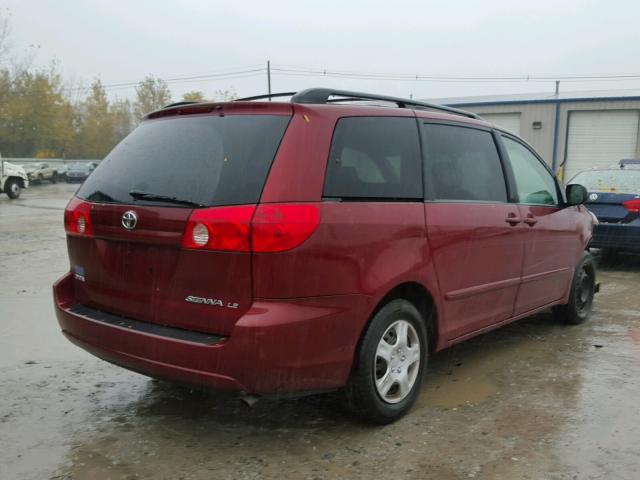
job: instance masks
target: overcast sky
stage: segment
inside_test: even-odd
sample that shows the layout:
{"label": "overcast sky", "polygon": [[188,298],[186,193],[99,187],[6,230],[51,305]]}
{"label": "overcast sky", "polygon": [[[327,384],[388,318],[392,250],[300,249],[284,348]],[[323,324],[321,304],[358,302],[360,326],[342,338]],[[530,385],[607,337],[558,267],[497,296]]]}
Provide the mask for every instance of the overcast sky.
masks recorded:
{"label": "overcast sky", "polygon": [[[36,63],[44,65],[57,58],[66,81],[87,85],[97,76],[106,84],[138,81],[149,73],[164,78],[261,69],[269,58],[274,68],[294,67],[306,70],[318,69],[333,72],[367,72],[428,75],[496,76],[511,75],[640,74],[640,1],[511,1],[348,1],[278,1],[132,0],[128,1],[112,0],[5,0],[0,3],[10,10],[14,52],[37,48]],[[330,86],[421,98],[553,91],[553,82],[452,82],[380,80],[293,75],[273,70],[272,91],[297,90],[313,86]],[[265,72],[247,72],[243,78],[212,78],[169,83],[175,100],[186,90],[203,90],[209,97],[218,89],[234,88],[240,96],[264,93],[267,87]],[[562,91],[589,90],[640,89],[640,79],[602,82],[561,83]],[[108,90],[112,96],[132,97],[133,87]]]}

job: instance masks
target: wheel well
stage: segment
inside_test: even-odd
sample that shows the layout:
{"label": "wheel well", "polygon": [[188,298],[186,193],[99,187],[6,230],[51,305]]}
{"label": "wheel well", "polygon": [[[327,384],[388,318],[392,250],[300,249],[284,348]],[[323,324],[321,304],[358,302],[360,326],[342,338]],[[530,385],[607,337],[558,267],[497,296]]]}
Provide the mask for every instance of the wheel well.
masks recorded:
{"label": "wheel well", "polygon": [[6,179],[5,184],[11,180],[13,180],[17,181],[17,182],[21,188],[24,188],[24,181],[21,177],[15,176],[11,176]]}
{"label": "wheel well", "polygon": [[429,351],[433,352],[437,344],[438,336],[437,314],[433,298],[426,288],[420,284],[415,282],[406,282],[395,287],[390,291],[380,300],[371,314],[371,318],[385,305],[389,302],[395,299],[404,299],[412,303],[418,309],[426,323],[429,340]]}

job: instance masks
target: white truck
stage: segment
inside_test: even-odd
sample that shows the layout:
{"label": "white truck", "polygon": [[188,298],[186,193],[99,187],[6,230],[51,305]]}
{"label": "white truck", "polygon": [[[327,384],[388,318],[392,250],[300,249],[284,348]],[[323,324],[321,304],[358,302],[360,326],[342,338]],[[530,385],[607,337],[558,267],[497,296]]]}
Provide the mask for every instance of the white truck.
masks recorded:
{"label": "white truck", "polygon": [[5,193],[11,199],[15,199],[20,196],[22,189],[28,188],[29,184],[28,177],[24,169],[20,166],[4,161],[0,154],[0,192]]}

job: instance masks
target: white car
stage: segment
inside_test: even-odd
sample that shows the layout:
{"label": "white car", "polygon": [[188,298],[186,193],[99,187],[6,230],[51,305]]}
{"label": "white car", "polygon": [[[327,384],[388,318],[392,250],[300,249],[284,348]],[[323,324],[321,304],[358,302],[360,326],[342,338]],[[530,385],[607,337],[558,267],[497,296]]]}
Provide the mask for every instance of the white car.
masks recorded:
{"label": "white car", "polygon": [[30,181],[37,183],[42,183],[45,179],[53,183],[57,183],[58,177],[58,168],[47,163],[37,163],[35,164],[28,164],[24,166],[24,170],[25,170],[28,176]]}
{"label": "white car", "polygon": [[6,193],[10,199],[15,199],[19,197],[22,189],[28,188],[29,184],[29,179],[24,169],[17,165],[4,161],[0,159],[0,192]]}

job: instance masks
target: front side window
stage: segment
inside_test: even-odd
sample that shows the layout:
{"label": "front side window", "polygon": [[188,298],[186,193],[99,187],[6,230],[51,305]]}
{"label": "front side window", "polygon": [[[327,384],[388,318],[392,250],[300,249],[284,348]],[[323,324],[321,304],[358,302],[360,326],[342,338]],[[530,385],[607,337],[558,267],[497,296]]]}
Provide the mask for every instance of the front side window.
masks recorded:
{"label": "front side window", "polygon": [[520,143],[507,137],[502,136],[502,140],[510,161],[514,176],[519,203],[541,205],[558,205],[558,196],[555,181],[553,177],[540,161],[530,150]]}
{"label": "front side window", "polygon": [[328,162],[324,191],[324,197],[351,199],[389,199],[400,200],[423,199],[422,179],[422,169],[420,155],[418,132],[415,119],[411,118],[385,117],[350,117],[338,120],[334,134]]}
{"label": "front side window", "polygon": [[486,131],[465,127],[437,124],[423,124],[423,142],[425,154],[425,175],[434,199],[439,200],[494,202],[507,202],[506,184],[499,156],[492,134]]}

